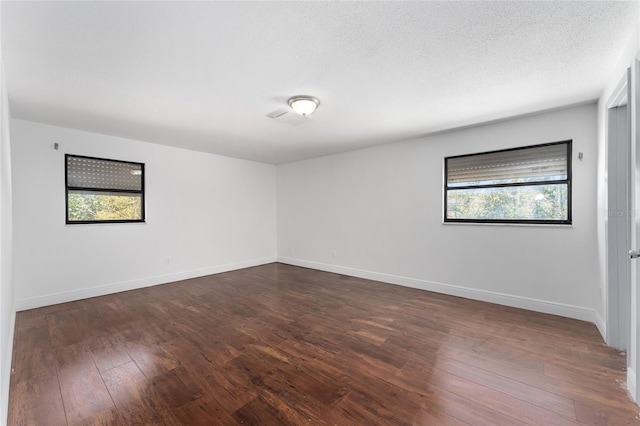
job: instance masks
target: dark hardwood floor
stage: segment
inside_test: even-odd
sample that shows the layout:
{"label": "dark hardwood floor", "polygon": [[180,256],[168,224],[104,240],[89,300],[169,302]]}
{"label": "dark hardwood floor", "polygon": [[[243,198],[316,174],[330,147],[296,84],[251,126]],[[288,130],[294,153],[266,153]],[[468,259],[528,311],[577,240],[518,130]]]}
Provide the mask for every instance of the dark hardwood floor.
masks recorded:
{"label": "dark hardwood floor", "polygon": [[594,325],[584,322],[280,264],[268,265],[22,312],[17,314],[9,413],[9,425],[293,425],[312,424],[343,425],[555,425],[580,424],[615,425],[640,424],[638,406],[631,402],[625,390],[625,357],[604,344]]}

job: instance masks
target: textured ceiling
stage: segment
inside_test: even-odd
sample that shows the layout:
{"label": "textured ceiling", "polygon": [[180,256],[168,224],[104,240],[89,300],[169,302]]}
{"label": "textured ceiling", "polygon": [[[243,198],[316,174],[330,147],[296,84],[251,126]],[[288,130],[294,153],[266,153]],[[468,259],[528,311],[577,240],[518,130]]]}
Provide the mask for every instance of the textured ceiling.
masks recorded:
{"label": "textured ceiling", "polygon": [[[434,132],[597,99],[640,17],[639,2],[180,2],[2,2],[2,45],[12,117],[276,164],[360,148]],[[309,93],[322,101],[313,118],[295,126],[268,116],[286,107],[288,97]]]}

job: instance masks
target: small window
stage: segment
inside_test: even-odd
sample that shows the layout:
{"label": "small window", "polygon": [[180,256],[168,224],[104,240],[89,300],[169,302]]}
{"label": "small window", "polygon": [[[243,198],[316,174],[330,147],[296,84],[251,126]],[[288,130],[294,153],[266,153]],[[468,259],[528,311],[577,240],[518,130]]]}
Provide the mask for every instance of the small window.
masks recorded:
{"label": "small window", "polygon": [[144,185],[144,163],[138,163],[71,155],[67,154],[65,158],[66,188],[66,224],[107,223],[144,222],[145,218]]}
{"label": "small window", "polygon": [[571,141],[560,142],[475,154],[458,156],[445,158],[444,222],[500,223],[567,224],[571,224]]}

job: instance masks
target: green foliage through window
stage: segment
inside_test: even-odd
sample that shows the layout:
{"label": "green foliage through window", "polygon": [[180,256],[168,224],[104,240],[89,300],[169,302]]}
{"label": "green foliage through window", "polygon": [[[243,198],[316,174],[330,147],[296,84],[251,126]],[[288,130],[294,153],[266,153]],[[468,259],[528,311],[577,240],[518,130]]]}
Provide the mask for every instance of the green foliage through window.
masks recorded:
{"label": "green foliage through window", "polygon": [[523,220],[557,220],[562,221],[567,220],[568,215],[567,206],[567,185],[560,184],[529,187],[525,186],[493,188],[450,190],[448,194],[448,208],[447,217],[453,219],[512,220],[516,218]]}
{"label": "green foliage through window", "polygon": [[68,211],[69,221],[105,221],[142,220],[142,200],[140,195],[112,195],[81,193],[72,193],[70,192],[68,196]]}

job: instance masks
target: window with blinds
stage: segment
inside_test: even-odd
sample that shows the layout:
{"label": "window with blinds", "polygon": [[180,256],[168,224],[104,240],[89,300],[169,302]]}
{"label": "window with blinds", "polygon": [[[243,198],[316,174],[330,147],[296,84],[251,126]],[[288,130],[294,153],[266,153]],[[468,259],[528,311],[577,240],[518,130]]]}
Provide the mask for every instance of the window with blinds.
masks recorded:
{"label": "window with blinds", "polygon": [[66,193],[66,224],[128,222],[144,222],[145,218],[144,201],[144,163],[139,163],[80,156],[66,154],[65,159]]}
{"label": "window with blinds", "polygon": [[458,156],[445,158],[445,180],[444,221],[450,222],[571,224],[571,141],[560,142],[482,153]]}

